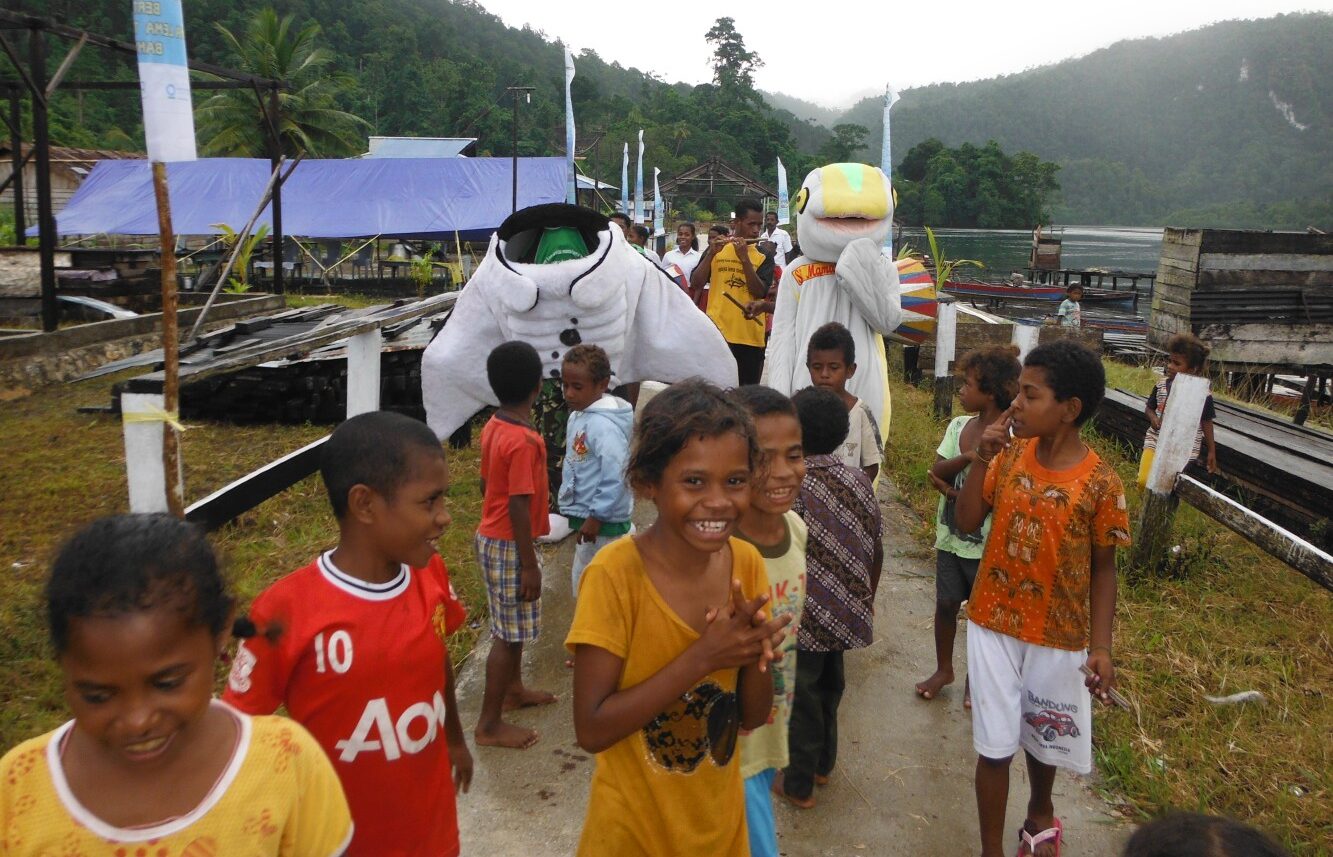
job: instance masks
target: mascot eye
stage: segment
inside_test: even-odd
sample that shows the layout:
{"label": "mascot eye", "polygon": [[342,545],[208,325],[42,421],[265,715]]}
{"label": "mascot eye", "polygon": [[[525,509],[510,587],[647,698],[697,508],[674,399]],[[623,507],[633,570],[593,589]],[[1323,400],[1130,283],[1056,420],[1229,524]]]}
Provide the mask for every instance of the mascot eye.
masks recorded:
{"label": "mascot eye", "polygon": [[792,202],[792,206],[796,213],[803,213],[808,203],[810,196],[809,188],[802,187],[797,194]]}

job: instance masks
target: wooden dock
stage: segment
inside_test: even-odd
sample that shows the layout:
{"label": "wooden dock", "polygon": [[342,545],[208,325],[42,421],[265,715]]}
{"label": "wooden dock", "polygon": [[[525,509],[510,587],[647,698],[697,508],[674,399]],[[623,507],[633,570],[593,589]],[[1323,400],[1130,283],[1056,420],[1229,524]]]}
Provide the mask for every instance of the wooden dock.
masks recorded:
{"label": "wooden dock", "polygon": [[[1333,435],[1294,425],[1274,416],[1215,400],[1217,417],[1213,425],[1221,474],[1213,475],[1195,463],[1185,471],[1194,478],[1231,497],[1326,550],[1333,548],[1333,536],[1328,519],[1333,506]],[[1144,412],[1145,398],[1119,389],[1109,389],[1093,421],[1100,432],[1113,436],[1139,451],[1148,425]]]}

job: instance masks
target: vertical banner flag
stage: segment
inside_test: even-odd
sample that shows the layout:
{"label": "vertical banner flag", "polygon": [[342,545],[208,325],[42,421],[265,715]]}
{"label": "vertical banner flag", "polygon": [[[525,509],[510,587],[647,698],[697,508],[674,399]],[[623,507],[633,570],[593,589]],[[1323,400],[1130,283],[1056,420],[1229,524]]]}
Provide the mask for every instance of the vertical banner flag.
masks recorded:
{"label": "vertical banner flag", "polygon": [[659,177],[661,170],[655,167],[653,171],[654,200],[653,237],[657,237],[665,234],[664,223],[665,206],[660,193]]}
{"label": "vertical banner flag", "polygon": [[571,51],[566,47],[564,52],[565,66],[566,133],[567,165],[567,203],[572,204],[577,204],[577,185],[575,165],[575,148],[576,134],[571,93],[571,86],[575,73],[574,61]]}
{"label": "vertical banner flag", "polygon": [[628,143],[625,143],[623,151],[621,183],[621,213],[628,217],[630,212],[629,203],[629,192],[628,169],[629,158]]}
{"label": "vertical banner flag", "polygon": [[899,100],[899,96],[890,84],[886,84],[885,96],[883,112],[883,131],[881,161],[881,170],[892,180],[892,159],[890,139],[890,112],[893,105]]}
{"label": "vertical banner flag", "polygon": [[636,172],[634,212],[631,222],[639,224],[644,223],[644,215],[645,211],[644,200],[643,159],[644,151],[643,132],[641,128],[638,132],[638,154]]}
{"label": "vertical banner flag", "polygon": [[197,156],[182,6],[182,0],[134,0],[133,12],[145,135],[149,160],[157,162],[193,161]]}
{"label": "vertical banner flag", "polygon": [[777,215],[779,225],[785,225],[789,223],[790,215],[788,180],[786,170],[779,157],[777,163],[778,189]]}

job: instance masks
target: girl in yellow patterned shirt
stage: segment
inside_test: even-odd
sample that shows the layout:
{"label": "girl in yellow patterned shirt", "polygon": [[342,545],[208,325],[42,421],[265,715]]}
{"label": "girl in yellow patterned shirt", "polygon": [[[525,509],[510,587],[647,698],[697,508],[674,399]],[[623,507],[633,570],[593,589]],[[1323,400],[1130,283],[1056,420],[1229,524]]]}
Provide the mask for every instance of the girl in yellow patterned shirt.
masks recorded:
{"label": "girl in yellow patterned shirt", "polygon": [[167,515],[122,515],[95,521],[62,546],[45,591],[50,629],[73,719],[51,732],[18,745],[0,760],[0,854],[11,857],[58,854],[88,857],[140,854],[150,857],[223,857],[227,855],[340,855],[351,838],[352,823],[339,781],[323,751],[299,724],[277,717],[249,717],[212,698],[216,660],[227,640],[233,607],[211,548],[200,529]]}

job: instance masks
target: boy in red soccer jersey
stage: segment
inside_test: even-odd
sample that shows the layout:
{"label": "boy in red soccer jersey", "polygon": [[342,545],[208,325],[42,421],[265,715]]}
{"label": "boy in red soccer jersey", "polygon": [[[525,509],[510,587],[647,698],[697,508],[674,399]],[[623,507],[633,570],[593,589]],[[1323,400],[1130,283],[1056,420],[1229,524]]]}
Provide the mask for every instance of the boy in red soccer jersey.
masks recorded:
{"label": "boy in red soccer jersey", "polygon": [[426,425],[403,415],[373,411],[341,423],[322,449],[321,473],[341,532],[337,547],[268,587],[252,604],[249,621],[237,622],[239,635],[251,634],[238,645],[224,699],[250,714],[269,714],[281,705],[313,734],[335,765],[349,802],[356,831],[346,855],[459,855],[455,786],[467,792],[473,765],[456,710],[453,672],[444,639],[464,621],[465,613],[434,544],[451,520],[443,504],[450,476],[442,445]]}

